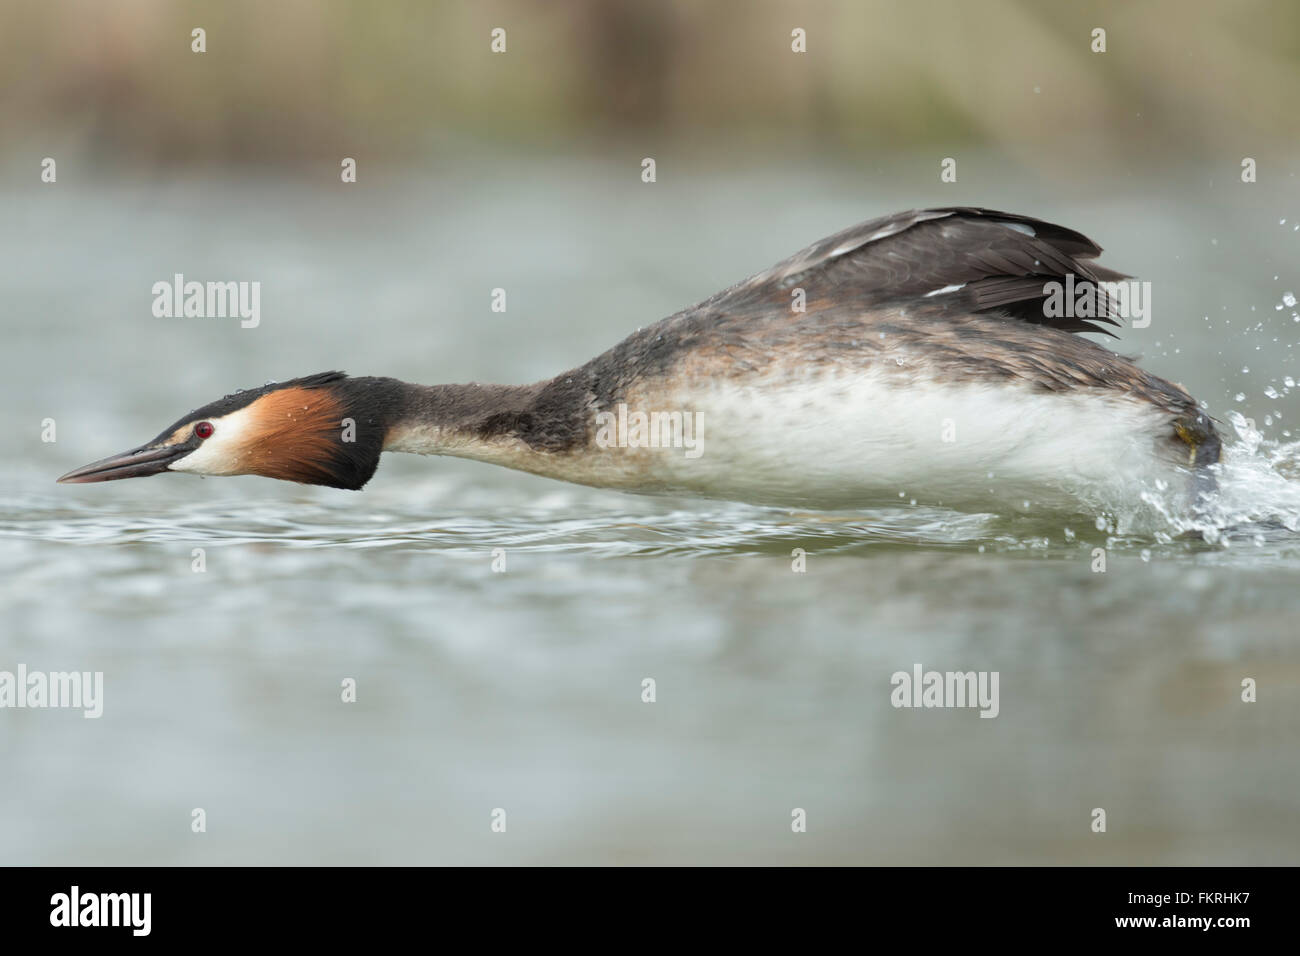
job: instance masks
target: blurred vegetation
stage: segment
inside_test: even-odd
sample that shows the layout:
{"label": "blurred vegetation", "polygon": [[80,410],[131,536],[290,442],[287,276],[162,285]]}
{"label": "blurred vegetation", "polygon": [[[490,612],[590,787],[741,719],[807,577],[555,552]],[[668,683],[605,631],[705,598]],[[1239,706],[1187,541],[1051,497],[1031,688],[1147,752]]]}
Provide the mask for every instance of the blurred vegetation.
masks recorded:
{"label": "blurred vegetation", "polygon": [[[1265,156],[1293,149],[1300,78],[1300,3],[1283,0],[1154,0],[1106,3],[1029,0],[901,0],[894,2],[739,0],[387,0],[113,0],[47,0],[0,7],[0,155],[73,149],[96,159],[148,164],[299,162],[348,155],[417,160],[450,140],[569,148],[575,139],[677,138],[783,150],[791,154],[992,146],[1024,162],[1047,141],[1057,144],[1053,161],[1089,164],[1214,154]],[[495,26],[507,29],[508,53],[491,54],[488,35]],[[1107,53],[1090,52],[1092,28],[1107,29]],[[207,30],[207,53],[190,52],[193,27]],[[794,27],[807,30],[808,53],[790,52]]]}

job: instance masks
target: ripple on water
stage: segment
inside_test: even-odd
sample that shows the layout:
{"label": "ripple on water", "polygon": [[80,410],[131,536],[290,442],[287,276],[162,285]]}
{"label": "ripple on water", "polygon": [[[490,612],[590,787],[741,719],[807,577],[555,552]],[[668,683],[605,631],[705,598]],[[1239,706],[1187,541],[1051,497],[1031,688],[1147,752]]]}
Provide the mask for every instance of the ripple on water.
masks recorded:
{"label": "ripple on water", "polygon": [[1295,558],[1300,518],[1300,444],[1266,440],[1249,421],[1234,413],[1228,417],[1235,435],[1219,468],[1220,493],[1206,512],[1194,515],[1175,508],[1166,494],[1143,490],[1124,506],[1091,513],[963,513],[922,503],[850,512],[804,512],[727,503],[638,497],[567,486],[496,485],[439,477],[383,484],[358,495],[321,489],[281,488],[260,498],[219,491],[195,498],[188,489],[167,488],[154,498],[139,493],[79,497],[27,494],[0,501],[0,538],[77,545],[175,544],[272,546],[281,549],[414,550],[476,555],[496,547],[515,553],[565,553],[623,557],[789,554],[798,546],[824,555],[883,548],[960,550],[1070,557],[1098,546],[1144,555],[1144,560],[1205,552],[1207,544],[1245,560],[1289,560]]}

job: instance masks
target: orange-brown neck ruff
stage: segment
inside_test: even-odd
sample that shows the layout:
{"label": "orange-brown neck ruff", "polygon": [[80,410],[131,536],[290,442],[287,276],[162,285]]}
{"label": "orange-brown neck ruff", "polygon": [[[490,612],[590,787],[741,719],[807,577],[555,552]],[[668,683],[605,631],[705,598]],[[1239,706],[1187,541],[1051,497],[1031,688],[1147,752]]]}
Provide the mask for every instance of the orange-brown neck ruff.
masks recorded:
{"label": "orange-brown neck ruff", "polygon": [[253,429],[244,448],[244,467],[247,473],[305,483],[332,484],[340,457],[347,457],[347,426],[341,403],[331,389],[286,387],[266,394],[250,407]]}

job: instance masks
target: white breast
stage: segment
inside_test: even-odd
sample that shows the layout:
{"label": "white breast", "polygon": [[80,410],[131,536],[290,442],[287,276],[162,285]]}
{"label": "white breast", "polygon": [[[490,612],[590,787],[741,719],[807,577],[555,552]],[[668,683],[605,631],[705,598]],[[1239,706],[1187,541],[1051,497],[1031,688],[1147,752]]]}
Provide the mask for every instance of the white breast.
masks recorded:
{"label": "white breast", "polygon": [[779,505],[831,508],[859,507],[913,500],[959,507],[999,502],[1034,508],[1074,501],[1133,500],[1141,485],[1177,480],[1177,467],[1157,449],[1171,447],[1169,416],[1149,404],[1101,390],[1055,393],[999,382],[969,384],[917,381],[900,387],[899,377],[866,371],[813,373],[800,380],[720,379],[642,410],[696,412],[701,432],[691,458],[683,448],[608,448],[578,458],[562,477],[586,483],[619,485],[631,490],[677,492]]}

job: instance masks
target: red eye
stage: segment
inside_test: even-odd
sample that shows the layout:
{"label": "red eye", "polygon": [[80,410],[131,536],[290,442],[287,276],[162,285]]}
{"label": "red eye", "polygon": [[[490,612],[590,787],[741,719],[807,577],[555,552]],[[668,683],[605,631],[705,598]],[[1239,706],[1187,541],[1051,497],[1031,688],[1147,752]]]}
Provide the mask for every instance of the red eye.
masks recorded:
{"label": "red eye", "polygon": [[196,425],[194,431],[197,437],[201,439],[208,439],[214,432],[214,427],[210,422],[202,421]]}

